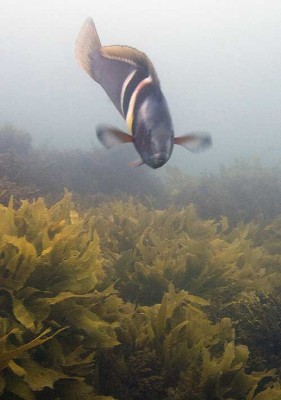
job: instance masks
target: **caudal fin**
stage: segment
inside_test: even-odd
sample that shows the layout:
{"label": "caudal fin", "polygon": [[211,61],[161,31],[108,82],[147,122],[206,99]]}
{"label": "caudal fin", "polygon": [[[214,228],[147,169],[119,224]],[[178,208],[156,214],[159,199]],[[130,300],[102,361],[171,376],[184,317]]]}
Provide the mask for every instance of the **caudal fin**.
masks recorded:
{"label": "caudal fin", "polygon": [[82,26],[76,41],[76,57],[79,63],[86,72],[95,80],[95,75],[93,65],[93,57],[96,52],[100,50],[101,46],[101,43],[92,18],[88,17]]}

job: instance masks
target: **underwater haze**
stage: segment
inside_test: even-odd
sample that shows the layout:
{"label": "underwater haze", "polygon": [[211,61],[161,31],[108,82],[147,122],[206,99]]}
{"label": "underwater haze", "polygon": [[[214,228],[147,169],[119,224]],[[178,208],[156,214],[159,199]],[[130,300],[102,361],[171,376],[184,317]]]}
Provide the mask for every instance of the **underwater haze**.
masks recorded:
{"label": "underwater haze", "polygon": [[[281,0],[263,0],[158,0],[82,0],[76,1],[0,0],[0,389],[0,400],[281,400],[281,167],[280,160],[281,130]],[[136,47],[150,57],[156,70],[174,122],[174,137],[168,109],[163,99],[153,67],[142,53],[118,46],[102,49],[94,23],[103,45],[122,44]],[[131,137],[117,110],[121,110],[133,132]],[[131,168],[128,163],[144,161],[147,165]],[[191,144],[205,152],[192,154]],[[103,148],[130,141],[109,150]],[[136,161],[136,148],[142,157]],[[173,149],[170,161],[164,166]]]}
{"label": "underwater haze", "polygon": [[277,0],[233,0],[165,1],[145,0],[141,2],[123,1],[38,1],[2,0],[0,22],[1,26],[0,47],[1,55],[0,124],[9,123],[30,133],[36,143],[48,143],[61,148],[71,147],[87,149],[93,145],[99,147],[95,132],[96,124],[108,123],[125,130],[124,122],[100,86],[90,79],[81,69],[75,59],[75,41],[82,24],[88,16],[93,17],[103,45],[122,44],[133,46],[147,54],[155,66],[172,115],[176,137],[195,130],[209,131],[213,138],[213,148],[199,155],[194,155],[181,148],[175,148],[170,163],[192,172],[215,169],[221,164],[227,164],[237,158],[243,157],[247,159],[257,156],[268,162],[278,162],[280,158],[281,135],[281,59],[280,55],[281,35],[281,3]]}

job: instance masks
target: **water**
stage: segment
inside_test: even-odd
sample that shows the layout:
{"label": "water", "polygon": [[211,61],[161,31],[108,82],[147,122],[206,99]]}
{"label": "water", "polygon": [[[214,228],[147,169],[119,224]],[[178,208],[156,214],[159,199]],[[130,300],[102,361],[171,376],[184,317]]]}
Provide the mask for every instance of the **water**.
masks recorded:
{"label": "water", "polygon": [[[3,34],[0,39],[2,83],[0,89],[0,300],[0,399],[53,400],[107,399],[138,400],[281,399],[280,375],[281,273],[280,216],[281,179],[279,160],[280,122],[280,46],[279,1],[216,2],[203,0],[196,2],[87,2],[80,2],[13,2],[7,3],[0,17]],[[195,130],[209,130],[213,139],[213,147],[198,155],[176,146],[165,167],[154,170],[145,165],[131,169],[127,164],[136,159],[136,150],[129,144],[105,151],[95,137],[95,127],[102,122],[126,130],[126,125],[102,89],[81,70],[74,57],[75,39],[83,22],[89,15],[93,17],[103,44],[127,44],[146,52],[153,62],[170,109],[177,136]]]}

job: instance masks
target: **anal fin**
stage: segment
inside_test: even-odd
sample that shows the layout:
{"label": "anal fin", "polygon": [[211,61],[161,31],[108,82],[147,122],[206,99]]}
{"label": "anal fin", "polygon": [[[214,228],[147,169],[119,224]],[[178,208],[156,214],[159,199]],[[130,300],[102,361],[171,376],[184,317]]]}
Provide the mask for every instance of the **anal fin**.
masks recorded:
{"label": "anal fin", "polygon": [[129,163],[128,164],[129,167],[138,167],[144,164],[143,160],[142,159],[138,159],[134,161]]}

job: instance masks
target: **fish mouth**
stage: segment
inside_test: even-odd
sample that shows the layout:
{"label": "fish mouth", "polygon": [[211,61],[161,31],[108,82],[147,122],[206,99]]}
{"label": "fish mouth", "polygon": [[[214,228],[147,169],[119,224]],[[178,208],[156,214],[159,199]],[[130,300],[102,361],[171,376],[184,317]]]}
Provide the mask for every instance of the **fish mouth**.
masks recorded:
{"label": "fish mouth", "polygon": [[167,158],[165,154],[161,153],[156,153],[151,160],[151,164],[150,162],[151,167],[155,169],[161,167],[167,162]]}

